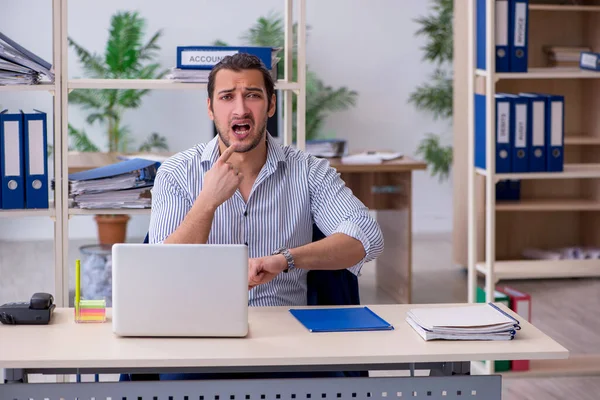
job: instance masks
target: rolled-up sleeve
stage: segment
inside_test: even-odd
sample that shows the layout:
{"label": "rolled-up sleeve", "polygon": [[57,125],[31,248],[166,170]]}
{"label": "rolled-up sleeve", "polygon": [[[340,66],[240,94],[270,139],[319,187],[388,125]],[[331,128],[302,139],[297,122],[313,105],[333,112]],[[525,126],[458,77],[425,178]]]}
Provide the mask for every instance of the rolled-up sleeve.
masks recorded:
{"label": "rolled-up sleeve", "polygon": [[155,179],[152,191],[152,206],[149,231],[149,243],[163,243],[166,238],[174,232],[184,219],[191,208],[192,204],[188,197],[168,172],[163,169],[159,169]]}
{"label": "rolled-up sleeve", "polygon": [[354,238],[362,243],[366,255],[360,262],[348,269],[357,275],[365,263],[374,260],[383,252],[384,240],[380,227],[376,220],[372,218],[367,207],[358,199],[346,185],[335,168],[331,167],[328,160],[311,157],[309,161],[309,181],[311,200],[311,209],[315,223],[326,236],[336,233],[342,233]]}

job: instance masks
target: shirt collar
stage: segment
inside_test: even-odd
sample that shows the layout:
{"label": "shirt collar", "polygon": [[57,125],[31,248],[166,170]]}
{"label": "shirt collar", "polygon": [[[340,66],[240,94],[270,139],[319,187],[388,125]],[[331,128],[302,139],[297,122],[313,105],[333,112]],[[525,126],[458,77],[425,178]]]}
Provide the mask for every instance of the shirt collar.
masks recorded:
{"label": "shirt collar", "polygon": [[[266,163],[276,168],[279,163],[285,163],[286,159],[285,154],[281,145],[275,141],[268,131],[266,135],[267,139],[267,158]],[[208,142],[201,156],[201,163],[208,162],[211,167],[218,159],[220,157],[220,153],[218,145],[218,136],[216,136],[209,142]]]}

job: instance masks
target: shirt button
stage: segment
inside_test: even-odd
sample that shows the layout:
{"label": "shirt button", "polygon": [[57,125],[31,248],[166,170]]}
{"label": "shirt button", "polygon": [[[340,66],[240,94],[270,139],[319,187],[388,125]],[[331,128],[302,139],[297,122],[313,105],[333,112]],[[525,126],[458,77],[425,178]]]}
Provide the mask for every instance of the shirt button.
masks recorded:
{"label": "shirt button", "polygon": [[248,214],[248,213],[246,210],[244,213],[245,218],[247,216]]}
{"label": "shirt button", "polygon": [[243,243],[247,246],[248,246],[248,243],[247,242]]}

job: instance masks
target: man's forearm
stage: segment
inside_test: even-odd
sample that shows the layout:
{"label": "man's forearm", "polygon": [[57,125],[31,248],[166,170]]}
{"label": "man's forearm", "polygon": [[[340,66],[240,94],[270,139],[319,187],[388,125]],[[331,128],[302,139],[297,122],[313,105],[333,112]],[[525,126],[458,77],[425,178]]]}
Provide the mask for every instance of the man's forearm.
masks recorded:
{"label": "man's forearm", "polygon": [[203,201],[199,197],[182,222],[174,232],[165,239],[164,244],[171,244],[178,243],[181,244],[203,244],[207,243],[215,213],[215,208]]}
{"label": "man's forearm", "polygon": [[336,233],[321,240],[299,247],[290,250],[297,268],[317,270],[332,270],[349,268],[360,262],[366,255],[364,247],[360,241],[352,237],[342,233]]}

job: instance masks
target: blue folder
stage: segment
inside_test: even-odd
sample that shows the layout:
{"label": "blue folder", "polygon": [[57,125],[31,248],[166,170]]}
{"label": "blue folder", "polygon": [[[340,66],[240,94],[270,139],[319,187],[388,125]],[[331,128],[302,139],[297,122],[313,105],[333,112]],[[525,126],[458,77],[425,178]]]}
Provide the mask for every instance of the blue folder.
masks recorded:
{"label": "blue folder", "polygon": [[311,332],[333,332],[356,331],[387,330],[394,330],[393,326],[384,320],[367,307],[350,307],[348,308],[320,308],[298,309],[290,309],[290,313]]}

